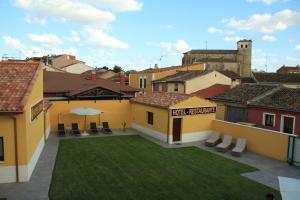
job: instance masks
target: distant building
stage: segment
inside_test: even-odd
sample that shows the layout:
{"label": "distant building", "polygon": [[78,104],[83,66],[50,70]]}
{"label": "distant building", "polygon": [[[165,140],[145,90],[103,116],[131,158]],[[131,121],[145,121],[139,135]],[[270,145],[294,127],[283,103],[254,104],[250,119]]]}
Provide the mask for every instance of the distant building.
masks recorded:
{"label": "distant building", "polygon": [[153,91],[168,92],[181,93],[190,94],[207,88],[212,86],[216,84],[228,85],[230,89],[230,87],[234,87],[240,83],[240,77],[235,73],[231,71],[227,71],[205,70],[197,70],[193,71],[179,71],[172,75],[153,81]]}
{"label": "distant building", "polygon": [[284,65],[278,69],[277,72],[278,73],[300,73],[300,67],[299,65],[295,66],[286,66]]}
{"label": "distant building", "polygon": [[200,64],[204,64],[206,70],[230,70],[236,73],[242,77],[251,77],[251,69],[252,47],[252,40],[241,40],[237,42],[237,50],[192,50],[185,53],[182,59],[182,65]]}
{"label": "distant building", "polygon": [[187,71],[200,70],[204,70],[204,65],[202,64],[191,64],[193,65],[178,66],[174,66],[162,68],[158,68],[157,64],[152,68],[136,72],[133,72],[129,74],[129,84],[131,87],[138,88],[142,94],[143,93],[152,92],[153,90],[153,81],[156,80],[175,74],[178,71]]}

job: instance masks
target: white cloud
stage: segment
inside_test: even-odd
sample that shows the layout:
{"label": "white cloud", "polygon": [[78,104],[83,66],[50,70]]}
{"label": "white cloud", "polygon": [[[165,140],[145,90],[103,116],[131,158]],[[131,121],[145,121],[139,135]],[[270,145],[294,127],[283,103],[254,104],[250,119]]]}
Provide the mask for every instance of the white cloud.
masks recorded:
{"label": "white cloud", "polygon": [[297,51],[300,51],[300,44],[298,45],[296,45],[295,48]]}
{"label": "white cloud", "polygon": [[27,34],[27,38],[32,41],[36,42],[41,43],[46,46],[56,46],[62,44],[62,41],[61,40],[57,35],[53,34],[40,34],[42,35],[36,34]]}
{"label": "white cloud", "polygon": [[32,11],[36,13],[40,16],[54,17],[60,19],[64,21],[69,21],[78,23],[83,24],[105,25],[115,20],[115,16],[111,12],[107,11],[103,11],[91,5],[82,3],[81,1],[62,0],[37,0],[39,1],[33,0],[15,0],[15,5],[24,9]]}
{"label": "white cloud", "polygon": [[208,27],[208,32],[211,33],[222,33],[223,31],[224,30],[213,27],[210,27],[209,29]]}
{"label": "white cloud", "polygon": [[256,2],[261,2],[267,5],[271,5],[277,1],[278,0],[248,0],[246,1],[251,3]]}
{"label": "white cloud", "polygon": [[5,44],[10,47],[16,49],[21,49],[23,46],[23,44],[17,39],[10,36],[4,36],[3,39]]}
{"label": "white cloud", "polygon": [[231,36],[233,37],[229,36],[227,36],[222,39],[226,42],[236,42],[243,39],[242,37],[236,36]]}
{"label": "white cloud", "polygon": [[80,38],[78,32],[74,30],[71,31],[71,36],[70,37],[66,37],[66,41],[67,40],[70,42],[76,43],[80,41]]}
{"label": "white cloud", "polygon": [[31,24],[36,23],[42,25],[48,24],[47,23],[47,22],[46,18],[42,17],[27,15],[26,14],[25,21],[26,23]]}
{"label": "white cloud", "polygon": [[179,39],[181,40],[178,40],[174,43],[164,42],[160,43],[161,48],[164,49],[165,53],[165,54],[170,55],[176,55],[181,54],[190,50],[191,50],[191,48],[187,43],[185,40]]}
{"label": "white cloud", "polygon": [[260,38],[264,41],[269,42],[274,42],[278,39],[274,36],[270,35],[264,35]]}
{"label": "white cloud", "polygon": [[51,48],[47,48],[47,50],[43,48],[36,46],[29,46],[24,44],[17,39],[10,36],[4,36],[3,39],[5,44],[13,49],[17,50],[19,52],[25,57],[29,57],[42,56],[48,54],[63,54],[61,53],[76,55],[77,51],[77,49],[73,48],[74,47],[66,48],[59,48],[55,47]]}
{"label": "white cloud", "polygon": [[173,27],[173,25],[169,24],[165,26],[165,29],[172,29]]}
{"label": "white cloud", "polygon": [[115,11],[137,11],[142,9],[143,5],[143,3],[141,3],[135,0],[86,0],[86,2],[90,3],[95,6],[101,8],[107,8],[111,9]]}
{"label": "white cloud", "polygon": [[128,44],[128,43],[121,41],[109,35],[101,30],[102,29],[97,29],[89,27],[85,27],[82,33],[85,37],[86,39],[85,46],[92,48],[106,47],[110,48],[123,49],[127,49],[129,45]]}
{"label": "white cloud", "polygon": [[286,60],[295,64],[299,64],[300,62],[300,57],[292,56],[288,56],[287,55]]}
{"label": "white cloud", "polygon": [[243,20],[238,20],[234,18],[221,20],[223,23],[227,23],[227,25],[234,28],[238,30],[244,31],[263,32],[271,32],[281,30],[285,30],[290,26],[300,24],[300,12],[294,11],[288,10],[290,9],[286,9],[273,14],[256,14],[252,15],[249,19]]}

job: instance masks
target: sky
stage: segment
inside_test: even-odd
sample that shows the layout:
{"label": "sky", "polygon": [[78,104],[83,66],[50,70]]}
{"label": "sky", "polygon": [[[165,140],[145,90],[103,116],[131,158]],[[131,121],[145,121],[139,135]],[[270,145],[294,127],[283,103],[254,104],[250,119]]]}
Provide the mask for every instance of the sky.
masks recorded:
{"label": "sky", "polygon": [[132,69],[139,70],[152,67],[156,64],[161,67],[180,65],[183,53],[192,49],[236,49],[236,41],[240,39],[249,39],[253,40],[252,61],[252,69],[274,71],[282,65],[290,65],[294,66],[300,64],[300,0],[234,0],[228,1],[216,0],[94,0],[0,0],[0,56],[21,59],[28,57],[63,53],[75,55],[81,60],[94,67],[119,65],[126,70]]}

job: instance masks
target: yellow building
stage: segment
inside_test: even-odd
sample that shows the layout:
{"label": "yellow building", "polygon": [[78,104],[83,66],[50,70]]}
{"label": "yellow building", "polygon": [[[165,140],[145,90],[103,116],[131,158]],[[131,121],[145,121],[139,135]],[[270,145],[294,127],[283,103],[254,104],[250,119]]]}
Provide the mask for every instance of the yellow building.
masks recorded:
{"label": "yellow building", "polygon": [[200,70],[204,70],[204,64],[192,64],[194,65],[179,66],[175,66],[163,68],[158,68],[156,64],[154,68],[147,69],[142,71],[130,73],[129,78],[129,85],[132,87],[137,88],[141,91],[145,92],[149,92],[153,91],[153,86],[152,84],[154,80],[160,79],[167,76],[174,74],[178,71],[185,71]]}
{"label": "yellow building", "polygon": [[176,73],[157,80],[153,81],[153,90],[163,92],[170,92],[190,94],[197,92],[197,91],[205,89],[217,84],[226,85],[231,86],[229,87],[234,87],[240,83],[240,77],[235,73],[231,71],[227,71],[205,70],[195,70],[193,71],[179,71]]}
{"label": "yellow building", "polygon": [[132,104],[132,128],[136,129],[150,136],[170,144],[175,143],[180,143],[198,141],[206,139],[211,132],[211,127],[212,123],[215,118],[216,107],[214,103],[196,96],[192,96],[184,94],[154,92],[146,95],[137,97],[130,100]]}
{"label": "yellow building", "polygon": [[47,110],[50,104],[46,104],[44,109],[43,90],[43,73],[42,66],[39,62],[3,61],[0,64],[0,183],[17,182],[28,181],[33,171],[44,146],[46,139],[50,132],[49,113]]}

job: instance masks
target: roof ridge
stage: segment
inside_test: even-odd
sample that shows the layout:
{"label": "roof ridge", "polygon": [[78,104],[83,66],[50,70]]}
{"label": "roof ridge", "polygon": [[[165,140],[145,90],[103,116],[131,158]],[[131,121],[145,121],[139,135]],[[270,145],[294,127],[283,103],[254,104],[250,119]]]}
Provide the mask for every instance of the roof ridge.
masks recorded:
{"label": "roof ridge", "polygon": [[285,88],[280,85],[276,87],[258,96],[253,98],[253,99],[247,101],[247,105],[255,102],[256,101],[262,100],[261,99],[273,94],[274,93],[280,90],[281,89]]}

